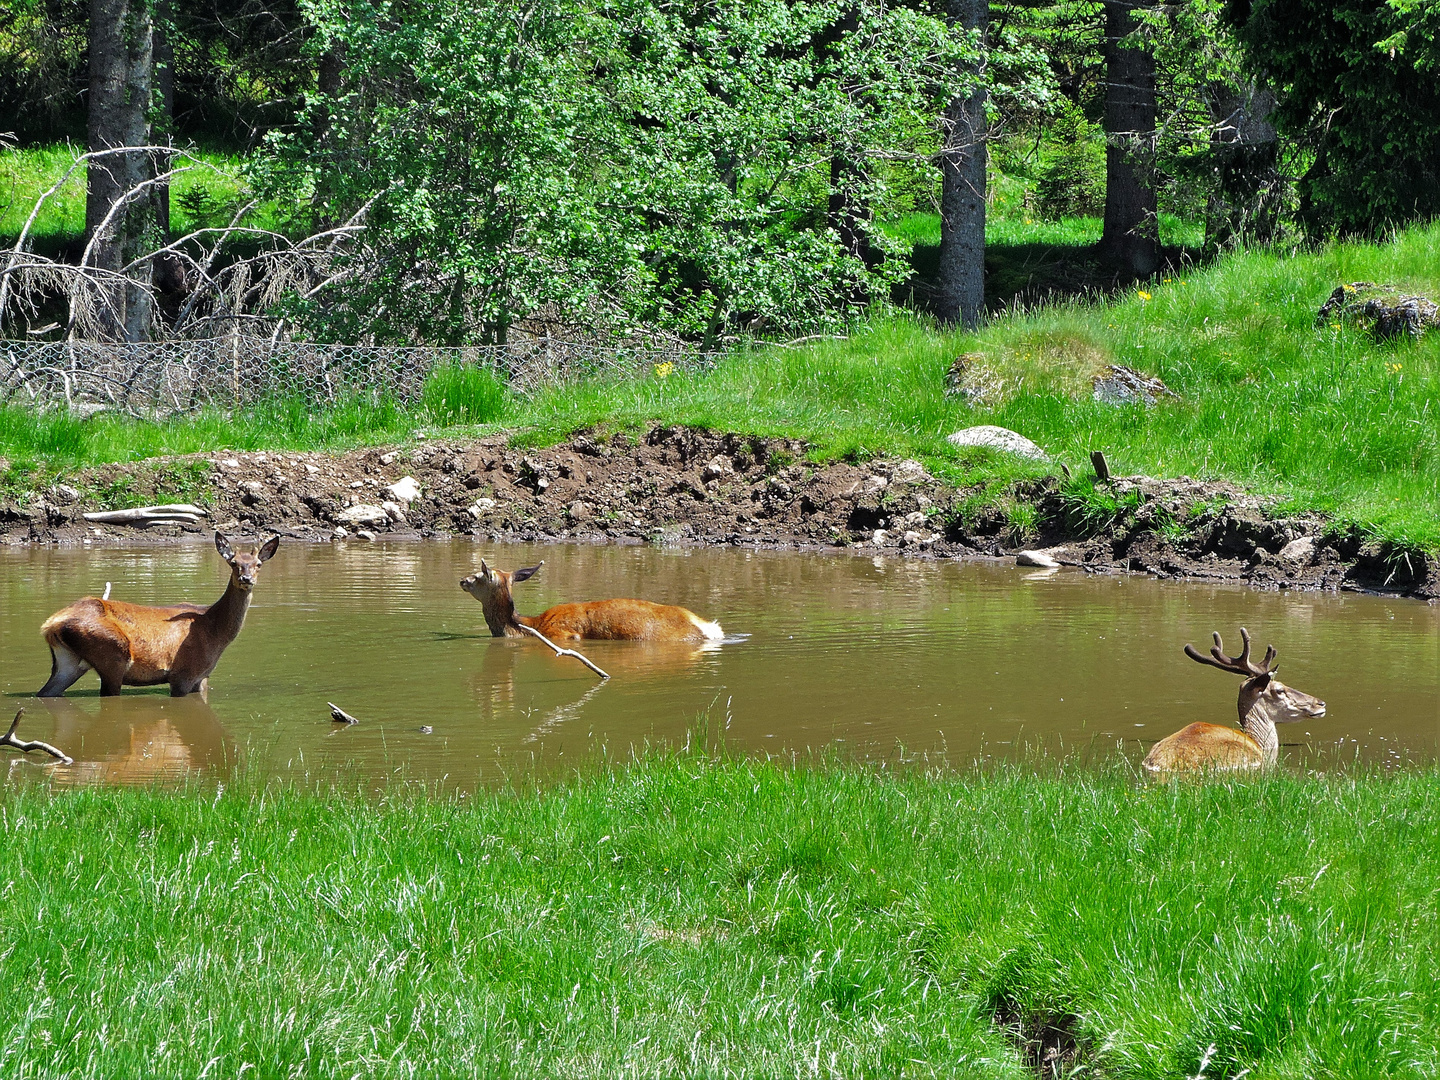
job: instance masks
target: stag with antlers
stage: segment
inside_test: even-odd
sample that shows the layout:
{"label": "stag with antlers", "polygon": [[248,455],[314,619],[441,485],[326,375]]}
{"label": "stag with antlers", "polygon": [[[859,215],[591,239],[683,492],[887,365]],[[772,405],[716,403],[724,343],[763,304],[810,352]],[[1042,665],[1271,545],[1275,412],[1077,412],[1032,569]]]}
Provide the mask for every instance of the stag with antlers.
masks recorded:
{"label": "stag with antlers", "polygon": [[1283,684],[1275,677],[1277,653],[1273,645],[1268,646],[1263,661],[1257,664],[1250,659],[1251,642],[1248,630],[1241,627],[1243,650],[1237,658],[1225,655],[1220,633],[1214,633],[1214,644],[1207,656],[1188,643],[1183,649],[1190,659],[1245,678],[1238,695],[1239,730],[1222,725],[1196,722],[1158,742],[1142,762],[1145,769],[1155,774],[1205,769],[1243,769],[1272,765],[1277,761],[1279,745],[1276,724],[1295,722],[1325,716],[1325,702]]}

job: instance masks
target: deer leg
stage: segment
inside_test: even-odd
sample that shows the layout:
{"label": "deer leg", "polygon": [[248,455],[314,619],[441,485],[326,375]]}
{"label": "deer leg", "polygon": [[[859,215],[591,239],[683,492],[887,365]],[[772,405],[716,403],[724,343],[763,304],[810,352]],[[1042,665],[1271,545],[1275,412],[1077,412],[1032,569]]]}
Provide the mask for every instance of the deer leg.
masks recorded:
{"label": "deer leg", "polygon": [[59,697],[87,671],[90,666],[64,645],[51,645],[52,659],[52,672],[48,681],[37,693],[37,697]]}

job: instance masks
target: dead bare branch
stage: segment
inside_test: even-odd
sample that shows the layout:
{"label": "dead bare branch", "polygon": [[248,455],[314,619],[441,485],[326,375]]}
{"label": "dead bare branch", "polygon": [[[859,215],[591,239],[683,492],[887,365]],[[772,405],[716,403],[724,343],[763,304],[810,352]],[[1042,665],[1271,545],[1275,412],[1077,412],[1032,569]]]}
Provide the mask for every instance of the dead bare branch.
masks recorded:
{"label": "dead bare branch", "polygon": [[43,752],[58,760],[61,764],[68,765],[73,764],[73,759],[51,744],[38,740],[26,741],[16,738],[16,732],[22,717],[25,711],[23,707],[17,711],[8,732],[0,740],[0,745],[12,747],[26,754],[38,750]]}
{"label": "dead bare branch", "polygon": [[554,650],[557,656],[569,656],[579,660],[603,679],[608,680],[611,676],[578,651],[561,648],[537,630],[523,624],[518,624],[521,630],[537,638]]}

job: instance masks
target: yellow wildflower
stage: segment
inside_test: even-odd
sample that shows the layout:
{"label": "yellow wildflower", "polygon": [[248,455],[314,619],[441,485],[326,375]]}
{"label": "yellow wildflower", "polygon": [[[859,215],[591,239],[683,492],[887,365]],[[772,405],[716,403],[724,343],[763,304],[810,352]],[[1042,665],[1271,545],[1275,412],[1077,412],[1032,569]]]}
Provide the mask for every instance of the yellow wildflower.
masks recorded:
{"label": "yellow wildflower", "polygon": [[1143,301],[1148,301],[1153,298],[1150,293],[1140,289],[1137,293],[1138,298]]}
{"label": "yellow wildflower", "polygon": [[671,362],[664,362],[654,366],[654,373],[657,378],[663,379],[671,375],[674,369],[674,364]]}

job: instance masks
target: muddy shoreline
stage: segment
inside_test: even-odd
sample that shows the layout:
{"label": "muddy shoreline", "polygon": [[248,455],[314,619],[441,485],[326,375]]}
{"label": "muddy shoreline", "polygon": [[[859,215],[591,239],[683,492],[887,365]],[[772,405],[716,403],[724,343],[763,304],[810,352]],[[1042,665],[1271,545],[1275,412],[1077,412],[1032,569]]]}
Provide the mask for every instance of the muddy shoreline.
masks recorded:
{"label": "muddy shoreline", "polygon": [[[919,462],[893,459],[819,464],[807,461],[805,443],[656,425],[642,435],[587,431],[546,449],[511,446],[508,435],[479,440],[426,440],[407,447],[371,447],[338,454],[228,451],[91,467],[43,490],[10,491],[0,498],[0,544],[172,542],[219,528],[244,533],[266,531],[313,541],[464,535],[496,541],[735,545],[777,549],[838,549],[921,558],[1013,558],[1020,549],[1045,549],[1058,563],[1103,573],[1136,572],[1174,579],[1242,582],[1258,588],[1380,591],[1434,601],[1440,597],[1440,564],[1421,555],[1389,555],[1366,544],[1362,536],[1316,515],[1284,516],[1265,500],[1225,483],[1127,477],[1110,481],[1113,511],[1099,515],[1053,477],[1013,486],[1000,505],[981,506],[972,492],[931,476]],[[173,501],[194,503],[209,512],[205,523],[132,527],[90,523],[85,512]]]}

